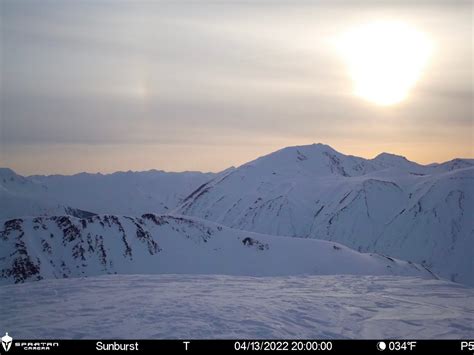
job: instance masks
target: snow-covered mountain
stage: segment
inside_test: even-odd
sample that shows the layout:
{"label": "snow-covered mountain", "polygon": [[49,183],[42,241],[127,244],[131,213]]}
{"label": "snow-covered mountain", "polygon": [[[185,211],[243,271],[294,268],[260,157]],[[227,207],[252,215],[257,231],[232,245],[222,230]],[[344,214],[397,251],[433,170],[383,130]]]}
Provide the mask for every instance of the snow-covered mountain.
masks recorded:
{"label": "snow-covered mountain", "polygon": [[70,176],[59,175],[41,176],[32,176],[28,179],[43,184],[48,190],[49,195],[65,204],[100,214],[118,214],[138,216],[145,213],[165,213],[174,208],[191,192],[217,175],[213,173],[189,172],[167,172],[155,170],[140,172],[118,172],[111,174],[95,174],[83,173]]}
{"label": "snow-covered mountain", "polygon": [[83,173],[70,176],[59,175],[22,177],[10,169],[0,168],[0,218],[12,218],[25,216],[54,215],[70,214],[78,217],[86,216],[77,210],[89,211],[95,214],[121,214],[137,216],[148,212],[159,213],[165,213],[170,209],[175,208],[183,198],[201,185],[217,175],[212,173],[189,172],[173,173],[153,170],[142,172],[119,172],[111,174],[93,174]]}
{"label": "snow-covered mountain", "polygon": [[0,218],[12,218],[22,216],[62,215],[66,214],[78,217],[85,217],[93,215],[93,213],[69,206],[60,202],[48,193],[47,187],[43,185],[34,182],[29,179],[17,174],[12,170],[7,168],[0,168]]}
{"label": "snow-covered mountain", "polygon": [[233,228],[275,235],[306,237],[336,241],[360,251],[377,252],[423,264],[437,273],[454,281],[474,284],[474,267],[472,253],[474,246],[474,159],[457,159],[446,163],[423,166],[396,155],[384,153],[373,159],[366,159],[344,155],[325,145],[316,144],[307,146],[289,147],[255,160],[215,178],[190,194],[175,212],[214,221]]}
{"label": "snow-covered mountain", "polygon": [[105,274],[148,274],[169,273],[246,275],[257,276],[310,274],[316,275],[339,274],[372,275],[405,275],[427,278],[436,278],[431,272],[422,266],[380,255],[359,253],[337,243],[312,239],[277,237],[230,229],[211,222],[190,218],[146,214],[140,217],[120,217],[112,215],[93,216],[81,219],[69,216],[41,217],[8,220],[2,223],[3,227],[0,233],[0,283],[15,283],[46,278],[60,278],[90,276]]}
{"label": "snow-covered mountain", "polygon": [[344,155],[326,145],[315,144],[310,146],[289,147],[218,174],[189,172],[169,173],[154,170],[146,172],[121,172],[107,175],[86,173],[69,176],[19,176],[9,169],[0,169],[0,218],[16,218],[26,216],[63,216],[90,217],[97,213],[135,216],[151,213],[162,213],[191,216],[211,221],[236,229],[272,235],[310,238],[334,241],[359,251],[380,253],[421,264],[438,274],[451,280],[474,285],[474,268],[472,254],[474,247],[474,159],[456,159],[448,162],[423,166],[396,155],[383,153],[372,159]]}

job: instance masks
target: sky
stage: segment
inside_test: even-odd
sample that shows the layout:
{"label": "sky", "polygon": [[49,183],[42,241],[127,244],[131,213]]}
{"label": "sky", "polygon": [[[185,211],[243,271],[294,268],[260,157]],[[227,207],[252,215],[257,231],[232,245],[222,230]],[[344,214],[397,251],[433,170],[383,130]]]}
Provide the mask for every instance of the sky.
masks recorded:
{"label": "sky", "polygon": [[[217,171],[243,163],[286,146],[323,142],[343,153],[371,158],[382,152],[391,152],[421,163],[441,162],[457,157],[474,158],[473,87],[473,12],[471,1],[215,1],[68,1],[0,0],[0,166],[10,167],[21,174],[70,174],[83,171],[107,173],[120,170]],[[354,84],[345,61],[333,43],[343,34],[373,21],[398,21],[416,29],[430,40],[432,52],[418,79],[404,101],[388,106],[374,104],[354,95]]]}

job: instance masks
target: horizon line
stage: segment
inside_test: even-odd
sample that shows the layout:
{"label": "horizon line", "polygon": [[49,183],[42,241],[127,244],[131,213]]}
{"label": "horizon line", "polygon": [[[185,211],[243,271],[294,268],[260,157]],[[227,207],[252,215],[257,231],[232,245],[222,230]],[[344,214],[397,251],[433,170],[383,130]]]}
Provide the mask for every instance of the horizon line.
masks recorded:
{"label": "horizon line", "polygon": [[257,157],[237,166],[235,165],[228,166],[227,168],[216,171],[188,170],[169,170],[154,168],[143,170],[118,170],[110,172],[103,172],[99,171],[95,172],[82,170],[71,174],[57,173],[39,174],[41,173],[27,174],[18,173],[15,169],[5,166],[0,166],[0,169],[8,169],[12,171],[16,174],[24,177],[47,176],[75,176],[83,174],[94,175],[102,175],[104,176],[116,174],[155,172],[170,174],[190,173],[211,174],[219,174],[231,169],[237,169],[258,159],[266,157],[286,149],[306,147],[317,146],[327,147],[339,154],[349,157],[359,158],[368,161],[374,160],[382,155],[387,155],[407,160],[409,162],[425,167],[433,165],[439,165],[458,160],[474,160],[474,157],[471,158],[467,157],[457,157],[447,160],[439,162],[433,162],[425,164],[409,159],[405,156],[388,152],[383,152],[379,153],[372,158],[343,153],[329,145],[324,143],[319,142],[317,143],[286,146]]}

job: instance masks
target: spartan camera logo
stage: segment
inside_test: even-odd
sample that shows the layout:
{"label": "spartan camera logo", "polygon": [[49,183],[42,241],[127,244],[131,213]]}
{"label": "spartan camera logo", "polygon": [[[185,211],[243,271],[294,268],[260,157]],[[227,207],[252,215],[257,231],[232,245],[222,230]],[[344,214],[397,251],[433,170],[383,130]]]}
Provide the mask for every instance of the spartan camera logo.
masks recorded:
{"label": "spartan camera logo", "polygon": [[8,334],[8,332],[7,332],[4,334],[6,335],[1,338],[2,342],[2,345],[5,351],[8,352],[10,349],[12,344],[12,340],[13,340]]}

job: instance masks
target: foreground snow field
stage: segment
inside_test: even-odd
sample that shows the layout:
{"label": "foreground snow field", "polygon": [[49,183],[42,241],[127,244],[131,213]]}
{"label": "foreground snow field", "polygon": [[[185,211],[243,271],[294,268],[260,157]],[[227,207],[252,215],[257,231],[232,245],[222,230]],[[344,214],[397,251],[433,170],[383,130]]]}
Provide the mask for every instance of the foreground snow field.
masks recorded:
{"label": "foreground snow field", "polygon": [[109,275],[100,277],[48,280],[18,285],[1,286],[2,313],[0,328],[16,338],[254,338],[469,338],[474,334],[474,289],[450,282],[409,277],[385,276],[321,276],[255,277],[198,275]]}

